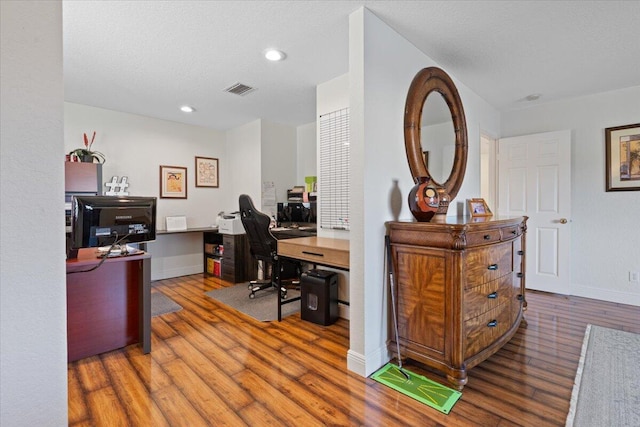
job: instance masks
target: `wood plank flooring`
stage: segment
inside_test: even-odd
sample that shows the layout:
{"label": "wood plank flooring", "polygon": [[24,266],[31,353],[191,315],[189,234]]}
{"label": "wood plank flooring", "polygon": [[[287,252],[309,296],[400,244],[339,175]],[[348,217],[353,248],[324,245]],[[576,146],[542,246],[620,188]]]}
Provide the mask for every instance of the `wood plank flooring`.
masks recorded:
{"label": "wood plank flooring", "polygon": [[[301,426],[557,426],[564,425],[586,325],[590,323],[640,334],[640,307],[534,292],[527,293],[528,307],[526,320],[512,340],[492,357],[471,370],[462,396],[449,415],[442,414],[370,379],[353,374],[346,369],[346,354],[349,347],[349,323],[342,318],[332,326],[325,327],[302,321],[298,313],[279,322],[262,323],[245,316],[205,296],[205,292],[228,284],[200,274],[153,282],[154,290],[162,292],[184,307],[181,311],[152,318],[152,353],[144,356],[137,345],[74,362],[68,365],[69,403],[69,422],[71,426]],[[444,376],[407,363],[410,370],[446,384]]]}

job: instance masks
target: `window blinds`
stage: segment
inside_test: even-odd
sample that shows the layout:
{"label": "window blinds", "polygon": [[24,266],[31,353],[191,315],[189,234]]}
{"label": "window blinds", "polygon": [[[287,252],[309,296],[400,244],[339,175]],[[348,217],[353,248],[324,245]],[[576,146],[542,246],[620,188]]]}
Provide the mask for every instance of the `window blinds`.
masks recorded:
{"label": "window blinds", "polygon": [[319,192],[321,211],[320,224],[321,228],[349,230],[349,171],[350,157],[349,134],[349,109],[345,108],[320,116],[320,157]]}

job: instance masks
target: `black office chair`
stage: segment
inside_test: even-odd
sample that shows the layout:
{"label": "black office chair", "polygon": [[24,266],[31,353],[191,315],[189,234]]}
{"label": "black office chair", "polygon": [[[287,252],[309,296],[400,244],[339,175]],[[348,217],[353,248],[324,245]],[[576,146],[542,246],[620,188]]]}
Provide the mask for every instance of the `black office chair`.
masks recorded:
{"label": "black office chair", "polygon": [[[252,255],[257,260],[263,262],[264,280],[252,280],[249,285],[250,294],[249,297],[254,298],[257,291],[264,290],[273,287],[278,288],[279,279],[282,277],[285,270],[285,262],[279,262],[277,251],[277,240],[270,231],[270,225],[271,221],[269,216],[257,210],[254,205],[250,197],[243,193],[239,198],[239,209],[242,223],[246,233]],[[301,268],[300,263],[286,261],[289,264],[294,264],[295,276],[299,277]],[[285,299],[287,296],[287,288],[281,285],[280,290],[281,298]]]}

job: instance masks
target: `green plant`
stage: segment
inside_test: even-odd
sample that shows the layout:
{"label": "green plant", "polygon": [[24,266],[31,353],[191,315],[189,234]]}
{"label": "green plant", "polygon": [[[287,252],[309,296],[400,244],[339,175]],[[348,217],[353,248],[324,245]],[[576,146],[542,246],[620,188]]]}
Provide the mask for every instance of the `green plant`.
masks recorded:
{"label": "green plant", "polygon": [[92,162],[96,159],[100,163],[104,163],[106,160],[104,154],[98,151],[95,151],[91,149],[96,136],[96,132],[94,131],[90,142],[86,133],[84,133],[84,148],[78,148],[71,151],[68,155],[77,157],[83,162]]}

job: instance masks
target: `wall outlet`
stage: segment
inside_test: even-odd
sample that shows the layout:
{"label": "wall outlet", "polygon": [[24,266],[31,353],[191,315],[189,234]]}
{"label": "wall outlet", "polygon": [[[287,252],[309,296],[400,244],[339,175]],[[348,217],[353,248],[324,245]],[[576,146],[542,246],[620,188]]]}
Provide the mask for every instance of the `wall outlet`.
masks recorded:
{"label": "wall outlet", "polygon": [[640,283],[640,272],[634,271],[630,271],[629,274],[629,281],[635,283]]}

